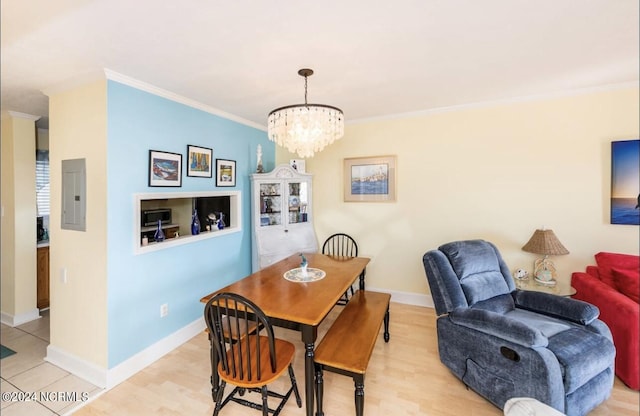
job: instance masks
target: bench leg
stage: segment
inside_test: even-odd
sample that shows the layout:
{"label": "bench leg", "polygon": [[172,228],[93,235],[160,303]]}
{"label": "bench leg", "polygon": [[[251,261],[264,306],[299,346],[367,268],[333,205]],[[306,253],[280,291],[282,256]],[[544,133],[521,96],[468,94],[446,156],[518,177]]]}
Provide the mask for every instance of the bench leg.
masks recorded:
{"label": "bench leg", "polygon": [[363,416],[364,402],[364,375],[358,374],[353,377],[355,386],[355,404],[356,416]]}
{"label": "bench leg", "polygon": [[389,329],[389,325],[390,317],[389,312],[389,308],[388,306],[384,317],[384,338],[385,342],[389,342],[390,338]]}
{"label": "bench leg", "polygon": [[322,407],[323,401],[323,370],[322,365],[316,364],[315,367],[316,374],[315,383],[316,397],[317,405],[317,409],[316,416],[324,416]]}

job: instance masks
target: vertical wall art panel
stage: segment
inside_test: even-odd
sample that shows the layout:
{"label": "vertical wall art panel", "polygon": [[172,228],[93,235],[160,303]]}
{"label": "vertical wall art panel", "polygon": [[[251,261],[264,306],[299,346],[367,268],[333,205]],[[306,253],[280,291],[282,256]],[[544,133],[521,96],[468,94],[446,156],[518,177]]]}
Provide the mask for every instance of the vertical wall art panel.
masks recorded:
{"label": "vertical wall art panel", "polygon": [[612,142],[611,152],[612,156],[611,211],[611,224],[617,224],[640,225],[640,140],[628,140],[624,141],[616,141]]}

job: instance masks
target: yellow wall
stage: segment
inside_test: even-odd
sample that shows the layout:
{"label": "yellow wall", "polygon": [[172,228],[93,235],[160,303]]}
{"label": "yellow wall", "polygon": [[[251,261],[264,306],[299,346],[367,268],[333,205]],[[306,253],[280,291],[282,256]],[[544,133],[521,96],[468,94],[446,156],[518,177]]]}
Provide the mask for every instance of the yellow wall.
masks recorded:
{"label": "yellow wall", "polygon": [[[50,96],[50,127],[49,132],[51,188],[50,260],[51,280],[51,345],[79,358],[103,368],[107,367],[107,274],[106,264],[107,252],[106,213],[107,113],[106,80],[101,80],[75,89]],[[61,160],[86,158],[87,183],[86,231],[63,230],[60,226],[61,210]],[[66,268],[67,283],[62,282],[61,275]]]}
{"label": "yellow wall", "polygon": [[5,316],[19,319],[26,315],[37,316],[36,301],[36,205],[35,168],[35,121],[39,118],[25,114],[11,112],[2,115],[1,142],[1,198],[2,202],[1,235],[1,267],[2,311]]}
{"label": "yellow wall", "polygon": [[[306,162],[307,172],[314,174],[313,203],[315,228],[320,242],[335,231],[353,234],[359,244],[361,254],[372,258],[367,274],[367,284],[373,287],[420,294],[429,294],[422,262],[423,253],[444,243],[456,240],[482,238],[496,243],[511,270],[523,267],[531,272],[536,255],[521,250],[536,228],[544,226],[552,229],[571,254],[553,258],[560,278],[569,280],[572,271],[584,270],[586,265],[594,263],[593,255],[600,251],[608,251],[639,254],[638,226],[609,224],[610,168],[610,141],[637,138],[639,133],[639,89],[631,88],[542,100],[521,102],[430,113],[408,117],[348,124],[345,136]],[[397,154],[397,203],[343,203],[342,184],[343,158]],[[293,156],[278,147],[276,163],[287,163]]]}

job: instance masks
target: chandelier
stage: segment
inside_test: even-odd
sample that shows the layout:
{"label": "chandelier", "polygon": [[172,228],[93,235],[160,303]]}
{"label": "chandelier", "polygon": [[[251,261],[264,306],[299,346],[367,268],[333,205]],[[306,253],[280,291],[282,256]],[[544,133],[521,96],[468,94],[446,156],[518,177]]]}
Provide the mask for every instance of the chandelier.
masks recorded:
{"label": "chandelier", "polygon": [[313,74],[313,69],[300,69],[297,73],[305,78],[305,89],[304,104],[298,104],[281,107],[270,112],[268,116],[268,138],[282,147],[286,147],[289,152],[298,154],[300,158],[312,157],[314,153],[322,150],[328,145],[341,138],[344,134],[344,114],[339,108],[322,104],[307,104],[307,78]]}

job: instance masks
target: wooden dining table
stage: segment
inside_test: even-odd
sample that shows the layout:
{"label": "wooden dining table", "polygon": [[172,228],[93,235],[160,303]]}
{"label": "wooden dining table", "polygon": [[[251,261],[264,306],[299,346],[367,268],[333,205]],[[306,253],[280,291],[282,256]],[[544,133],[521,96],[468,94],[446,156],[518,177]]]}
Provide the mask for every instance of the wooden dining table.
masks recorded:
{"label": "wooden dining table", "polygon": [[[204,304],[217,293],[228,292],[239,294],[249,299],[259,306],[268,317],[272,325],[299,331],[305,348],[305,389],[306,415],[312,416],[314,412],[314,353],[318,327],[350,286],[359,278],[359,289],[364,291],[365,281],[365,271],[370,259],[365,257],[354,257],[332,256],[316,253],[305,253],[309,270],[318,269],[324,272],[324,277],[316,281],[302,282],[285,279],[284,274],[301,266],[301,256],[296,253],[200,299]],[[214,391],[218,387],[217,370],[212,364],[212,383]]]}

